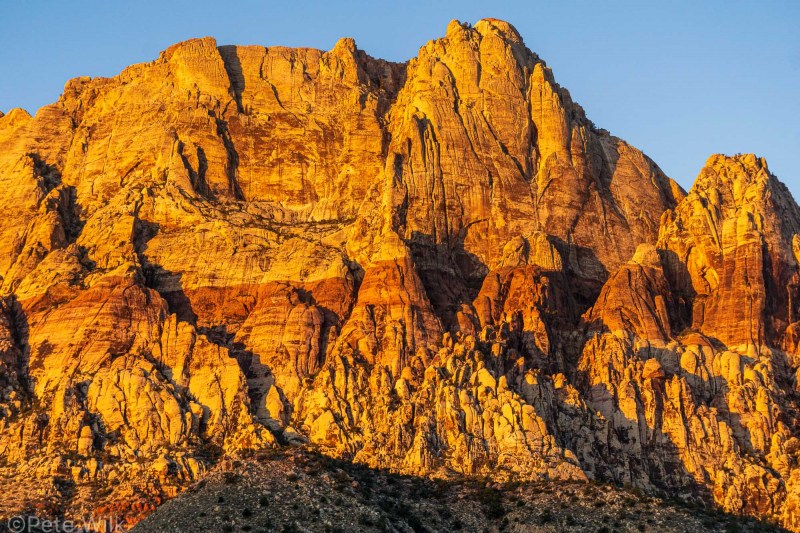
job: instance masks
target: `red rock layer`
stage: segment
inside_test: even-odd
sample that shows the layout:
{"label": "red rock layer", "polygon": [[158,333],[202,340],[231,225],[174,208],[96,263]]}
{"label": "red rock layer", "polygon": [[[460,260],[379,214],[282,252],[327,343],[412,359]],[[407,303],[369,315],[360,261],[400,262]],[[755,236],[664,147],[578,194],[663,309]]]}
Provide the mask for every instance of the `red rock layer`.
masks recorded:
{"label": "red rock layer", "polygon": [[[455,21],[406,65],[376,60],[344,38],[331,50],[219,46],[210,37],[176,44],[151,63],[131,66],[116,77],[71,80],[59,101],[31,116],[17,109],[0,116],[0,205],[5,216],[0,223],[0,446],[6,475],[45,487],[69,478],[77,489],[69,513],[106,506],[139,518],[150,505],[130,498],[136,490],[159,502],[195,479],[222,455],[279,443],[308,441],[331,454],[386,468],[425,475],[484,474],[502,478],[595,478],[702,497],[728,510],[772,518],[797,530],[798,480],[797,374],[800,331],[800,210],[784,187],[755,156],[713,156],[687,195],[641,152],[593,125],[510,24],[488,18],[472,26]],[[112,489],[101,504],[87,496],[93,483]],[[5,509],[23,505],[8,494]]]}

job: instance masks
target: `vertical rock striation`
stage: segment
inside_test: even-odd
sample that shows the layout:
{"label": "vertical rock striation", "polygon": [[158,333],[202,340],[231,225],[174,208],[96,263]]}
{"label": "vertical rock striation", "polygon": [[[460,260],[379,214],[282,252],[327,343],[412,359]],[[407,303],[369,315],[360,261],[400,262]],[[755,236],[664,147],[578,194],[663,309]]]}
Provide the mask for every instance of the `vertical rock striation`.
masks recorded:
{"label": "vertical rock striation", "polygon": [[[59,101],[31,115],[17,109],[0,116],[0,250],[0,452],[5,476],[30,488],[31,502],[4,495],[7,510],[50,500],[70,513],[109,508],[135,521],[223,458],[266,446],[306,442],[332,455],[419,476],[489,475],[499,479],[599,479],[705,500],[729,511],[777,520],[794,531],[800,529],[797,404],[800,357],[800,210],[785,188],[756,156],[712,156],[687,194],[640,151],[594,125],[509,23],[486,18],[471,26],[453,20],[442,38],[429,42],[405,65],[374,59],[343,38],[330,50],[221,46],[209,37],[173,45],[151,63],[131,66],[114,78],[71,79]],[[110,490],[101,503],[87,494],[96,483]]]}

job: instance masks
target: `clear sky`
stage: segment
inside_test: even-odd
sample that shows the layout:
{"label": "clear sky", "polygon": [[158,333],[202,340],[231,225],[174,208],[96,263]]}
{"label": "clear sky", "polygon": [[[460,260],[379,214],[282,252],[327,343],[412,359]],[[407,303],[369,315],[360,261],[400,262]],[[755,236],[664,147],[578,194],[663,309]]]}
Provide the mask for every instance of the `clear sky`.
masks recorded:
{"label": "clear sky", "polygon": [[800,200],[800,0],[744,1],[735,0],[658,2],[609,0],[519,1],[482,0],[381,2],[377,1],[195,1],[0,0],[0,111],[22,106],[32,112],[57,99],[67,79],[77,76],[113,76],[129,64],[151,60],[173,42],[210,34],[221,44],[301,45],[329,50],[340,36],[354,37],[359,47],[376,57],[399,61],[411,58],[426,41],[443,35],[449,19],[473,22],[485,17],[503,18],[516,26],[529,46],[553,68],[557,81],[568,89],[594,122],[645,151],[672,177],[688,188],[710,153],[754,152],[767,158],[770,167]]}

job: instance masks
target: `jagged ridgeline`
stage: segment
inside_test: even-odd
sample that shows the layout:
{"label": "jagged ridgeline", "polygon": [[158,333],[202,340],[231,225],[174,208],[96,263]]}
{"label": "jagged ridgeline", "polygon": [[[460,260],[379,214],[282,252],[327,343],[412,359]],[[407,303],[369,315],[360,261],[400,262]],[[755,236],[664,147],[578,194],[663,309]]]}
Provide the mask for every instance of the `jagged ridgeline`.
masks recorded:
{"label": "jagged ridgeline", "polygon": [[800,339],[800,208],[756,155],[711,156],[688,195],[642,152],[594,125],[510,24],[486,18],[473,26],[451,21],[445,37],[429,42],[405,65],[374,59],[343,38],[332,50],[219,46],[210,37],[176,44],[150,63],[131,66],[116,77],[68,81],[61,99],[32,116],[18,109],[0,117],[0,287],[0,447],[6,511],[34,504],[70,514],[102,508],[136,520],[197,479],[221,458],[252,449],[306,442],[331,456],[403,473],[427,476],[490,476],[497,480],[594,479],[706,500],[729,512],[755,515],[800,531],[800,429],[797,416]]}

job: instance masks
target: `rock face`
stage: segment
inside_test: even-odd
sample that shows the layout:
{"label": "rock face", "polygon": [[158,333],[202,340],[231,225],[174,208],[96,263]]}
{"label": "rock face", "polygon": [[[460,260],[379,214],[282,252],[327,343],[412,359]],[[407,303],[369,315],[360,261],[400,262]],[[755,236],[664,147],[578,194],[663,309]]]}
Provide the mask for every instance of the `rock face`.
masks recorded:
{"label": "rock face", "polygon": [[[490,475],[498,479],[600,479],[693,498],[800,529],[800,430],[796,417],[800,355],[800,208],[760,158],[712,156],[688,195],[638,150],[593,125],[509,23],[487,18],[472,26],[455,21],[406,65],[376,60],[344,38],[331,50],[219,46],[210,37],[176,44],[151,63],[131,66],[113,79],[72,79],[58,102],[31,116],[17,109],[0,116],[0,202],[5,216],[0,223],[0,445],[6,477],[32,485],[30,501],[7,500],[6,510],[51,501],[69,511],[106,509],[136,519],[207,471],[220,457],[274,445],[307,442],[330,455],[418,476]],[[101,504],[85,492],[97,483],[109,489]]]}

